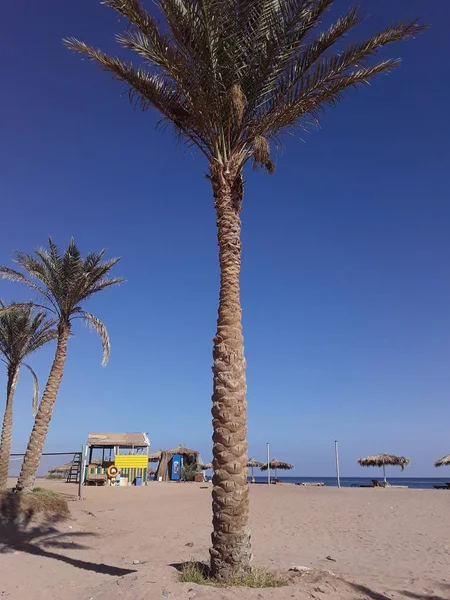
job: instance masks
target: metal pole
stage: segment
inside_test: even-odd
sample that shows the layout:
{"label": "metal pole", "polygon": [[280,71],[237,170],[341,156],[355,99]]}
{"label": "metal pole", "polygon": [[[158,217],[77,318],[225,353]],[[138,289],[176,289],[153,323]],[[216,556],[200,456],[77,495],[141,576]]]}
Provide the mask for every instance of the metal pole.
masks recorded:
{"label": "metal pole", "polygon": [[81,499],[82,497],[82,488],[84,479],[85,459],[85,451],[84,446],[83,444],[81,448],[80,463],[79,483],[78,492],[78,498]]}
{"label": "metal pole", "polygon": [[270,485],[270,447],[268,442],[267,445],[267,462],[268,470],[267,468],[268,478],[268,484]]}
{"label": "metal pole", "polygon": [[337,485],[339,489],[341,487],[340,482],[340,476],[339,459],[338,446],[338,442],[339,441],[335,440],[335,455],[336,465]]}

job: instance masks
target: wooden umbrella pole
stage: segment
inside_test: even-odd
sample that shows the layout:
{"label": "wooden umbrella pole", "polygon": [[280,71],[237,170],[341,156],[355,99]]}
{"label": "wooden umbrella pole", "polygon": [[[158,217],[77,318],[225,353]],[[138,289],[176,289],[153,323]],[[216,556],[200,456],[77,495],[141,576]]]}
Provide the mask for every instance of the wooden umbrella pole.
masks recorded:
{"label": "wooden umbrella pole", "polygon": [[386,477],[386,473],[385,464],[383,464],[383,471],[384,477],[384,481],[385,487],[387,482]]}

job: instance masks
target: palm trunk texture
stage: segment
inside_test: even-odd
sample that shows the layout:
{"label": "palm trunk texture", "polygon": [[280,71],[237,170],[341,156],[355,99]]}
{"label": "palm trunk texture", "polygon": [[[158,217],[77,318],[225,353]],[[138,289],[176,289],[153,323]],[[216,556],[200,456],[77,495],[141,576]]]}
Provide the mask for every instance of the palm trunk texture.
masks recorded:
{"label": "palm trunk texture", "polygon": [[66,359],[67,346],[70,330],[68,325],[60,325],[58,332],[58,341],[55,356],[43,396],[39,406],[35,421],[27,447],[18,481],[15,489],[18,491],[29,492],[33,490],[34,485],[41,458],[42,453],[59,388],[63,375],[64,367]]}
{"label": "palm trunk texture", "polygon": [[240,301],[241,231],[240,214],[243,191],[243,179],[239,168],[229,173],[222,168],[212,166],[210,177],[214,193],[218,234],[220,273],[220,293],[217,328],[213,349],[213,394],[212,398],[213,434],[213,465],[214,469],[212,498],[213,520],[212,547],[210,551],[212,576],[222,580],[226,580],[250,569],[251,556],[250,533],[248,525],[249,507],[249,488],[247,477],[248,448],[246,439],[247,429],[247,414],[245,364],[242,328],[242,314]]}
{"label": "palm trunk texture", "polygon": [[6,489],[7,483],[11,448],[13,417],[13,399],[18,379],[19,371],[19,365],[8,367],[7,390],[7,396],[0,443],[0,489]]}

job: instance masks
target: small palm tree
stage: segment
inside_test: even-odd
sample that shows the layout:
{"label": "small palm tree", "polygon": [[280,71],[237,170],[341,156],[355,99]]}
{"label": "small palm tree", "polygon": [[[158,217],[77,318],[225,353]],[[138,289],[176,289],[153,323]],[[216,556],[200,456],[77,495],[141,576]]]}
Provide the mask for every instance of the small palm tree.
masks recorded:
{"label": "small palm tree", "polygon": [[98,253],[90,253],[83,259],[75,243],[72,239],[63,255],[49,238],[49,248],[34,250],[35,257],[21,252],[16,253],[15,261],[26,274],[4,266],[0,266],[0,276],[13,281],[23,283],[39,294],[46,310],[55,315],[57,323],[57,346],[54,359],[46,386],[37,412],[33,429],[28,444],[16,488],[19,491],[31,491],[33,487],[64,369],[68,341],[72,331],[72,327],[74,319],[83,319],[99,333],[103,347],[103,366],[108,363],[110,352],[109,337],[105,326],[98,318],[82,309],[82,304],[93,295],[124,280],[120,278],[111,278],[107,277],[119,258],[103,261],[105,250]]}
{"label": "small palm tree", "polygon": [[371,60],[380,48],[415,35],[423,28],[415,22],[394,24],[360,42],[334,49],[363,20],[358,8],[352,8],[329,26],[320,30],[321,19],[334,0],[159,0],[157,4],[165,21],[162,26],[137,0],[102,0],[128,21],[126,29],[115,38],[125,50],[135,52],[141,61],[138,65],[110,56],[74,38],[64,40],[70,49],[90,58],[127,86],[131,100],[140,103],[142,109],[155,108],[189,146],[195,147],[206,157],[215,205],[221,275],[217,329],[213,350],[213,524],[211,570],[216,577],[226,579],[237,572],[249,569],[251,556],[248,510],[246,419],[246,385],[240,298],[241,236],[240,214],[244,190],[243,167],[249,161],[271,173],[275,170],[270,148],[281,134],[296,128],[304,129],[317,122],[322,109],[339,101],[346,90],[357,87],[377,75],[398,66],[398,59]]}
{"label": "small palm tree", "polygon": [[34,391],[32,405],[33,417],[37,414],[39,389],[37,377],[31,366],[24,362],[25,358],[50,341],[56,338],[57,334],[54,321],[46,321],[46,312],[42,310],[35,312],[31,304],[26,305],[13,303],[7,306],[0,300],[0,308],[3,312],[0,316],[0,353],[7,369],[7,386],[6,403],[1,434],[0,451],[0,489],[5,488],[7,483],[12,434],[13,416],[13,400],[21,365],[25,367],[31,372],[34,384]]}

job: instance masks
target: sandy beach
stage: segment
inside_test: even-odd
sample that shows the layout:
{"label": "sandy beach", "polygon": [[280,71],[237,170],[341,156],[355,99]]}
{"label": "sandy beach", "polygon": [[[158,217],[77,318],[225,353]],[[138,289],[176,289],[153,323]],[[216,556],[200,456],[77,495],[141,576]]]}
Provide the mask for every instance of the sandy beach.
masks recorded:
{"label": "sandy beach", "polygon": [[[85,500],[70,500],[71,520],[57,524],[34,524],[14,543],[5,539],[4,531],[0,536],[1,556],[0,598],[10,600],[59,598],[64,600],[157,599],[182,600],[292,599],[322,598],[351,600],[367,598],[377,600],[404,598],[438,600],[450,599],[450,524],[448,518],[450,493],[433,490],[307,488],[288,485],[271,486],[257,485],[251,487],[251,523],[255,565],[286,571],[296,565],[314,569],[303,575],[296,575],[290,586],[276,589],[219,589],[178,582],[177,566],[191,559],[207,561],[211,527],[210,487],[198,484],[151,483],[147,488],[84,488]],[[74,497],[76,485],[40,480],[38,484]]]}

